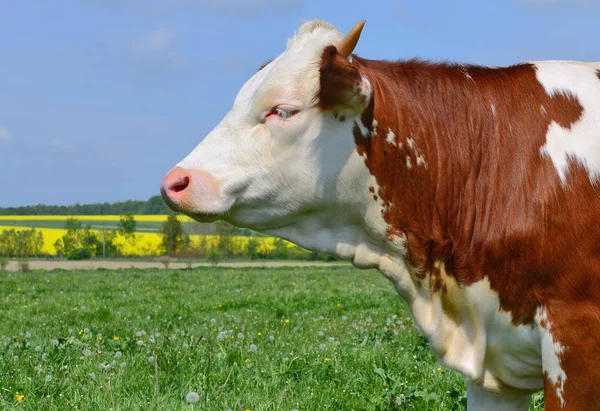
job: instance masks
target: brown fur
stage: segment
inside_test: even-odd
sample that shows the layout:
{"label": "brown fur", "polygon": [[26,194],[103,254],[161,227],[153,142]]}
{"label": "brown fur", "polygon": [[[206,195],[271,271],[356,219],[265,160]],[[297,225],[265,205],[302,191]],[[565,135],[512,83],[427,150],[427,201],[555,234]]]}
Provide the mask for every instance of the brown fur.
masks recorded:
{"label": "brown fur", "polygon": [[[409,264],[434,275],[434,262],[442,261],[448,274],[464,287],[486,278],[498,294],[502,310],[511,313],[514,325],[531,323],[539,305],[551,310],[552,334],[566,349],[561,362],[567,376],[564,393],[565,409],[595,409],[600,400],[600,287],[600,197],[597,184],[591,181],[587,171],[581,163],[570,160],[566,181],[563,185],[551,160],[539,154],[552,120],[568,128],[581,117],[584,108],[574,96],[566,93],[549,96],[536,78],[535,67],[529,64],[500,68],[435,64],[414,60],[402,62],[372,61],[354,56],[352,64],[329,49],[325,49],[321,71],[321,90],[318,97],[321,109],[334,110],[364,75],[370,80],[374,96],[365,107],[360,120],[372,133],[372,121],[377,119],[377,134],[364,136],[356,124],[353,135],[358,150],[379,186],[378,195],[386,206],[384,217],[389,226],[389,235],[405,233]],[[559,403],[551,394],[547,395],[546,410],[558,409]],[[397,148],[385,141],[388,130],[395,132]],[[417,155],[422,155],[427,165],[417,165]],[[409,147],[408,138],[414,139],[415,147]],[[435,280],[432,288],[439,289],[439,283]]]}

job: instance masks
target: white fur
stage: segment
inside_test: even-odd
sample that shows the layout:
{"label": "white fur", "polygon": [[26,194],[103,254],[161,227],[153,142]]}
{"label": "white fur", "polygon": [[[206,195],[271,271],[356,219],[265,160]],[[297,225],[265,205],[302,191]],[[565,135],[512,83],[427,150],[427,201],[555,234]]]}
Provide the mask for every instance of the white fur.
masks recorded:
{"label": "white fur", "polygon": [[560,356],[564,351],[564,347],[552,336],[552,325],[548,318],[546,310],[542,307],[539,307],[536,313],[536,321],[541,334],[541,342],[543,365],[544,374],[549,379],[556,391],[557,396],[561,402],[561,406],[565,406],[565,401],[563,397],[563,392],[564,384],[567,378],[566,374],[561,366]]}
{"label": "white fur", "polygon": [[492,392],[485,390],[473,383],[467,382],[467,411],[487,411],[491,410],[496,411],[526,411],[529,409],[530,399],[530,395],[510,396],[502,396]]}
{"label": "white fur", "polygon": [[394,146],[396,146],[396,137],[395,133],[391,130],[389,130],[386,137],[386,142],[391,145]]}
{"label": "white fur", "polygon": [[587,167],[591,179],[596,179],[600,174],[600,120],[600,80],[597,76],[597,71],[600,67],[600,63],[593,64],[559,61],[535,62],[537,79],[542,84],[548,95],[552,96],[558,93],[568,93],[577,99],[583,108],[582,117],[570,128],[565,128],[553,121],[550,125],[546,137],[546,143],[541,149],[542,155],[550,157],[562,181],[564,182],[568,171],[567,158],[571,157]]}

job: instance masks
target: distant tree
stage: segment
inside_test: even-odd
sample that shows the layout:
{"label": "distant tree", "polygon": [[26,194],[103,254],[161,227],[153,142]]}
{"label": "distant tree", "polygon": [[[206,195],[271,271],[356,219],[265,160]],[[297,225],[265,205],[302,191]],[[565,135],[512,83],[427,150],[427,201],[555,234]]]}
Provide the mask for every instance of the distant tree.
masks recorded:
{"label": "distant tree", "polygon": [[55,241],[54,246],[59,256],[69,257],[69,259],[81,259],[93,257],[97,255],[116,255],[120,254],[118,248],[114,242],[114,233],[103,233],[104,238],[100,239],[96,232],[92,230],[90,225],[83,227],[82,222],[72,216],[66,220],[65,227],[66,233],[60,238]]}
{"label": "distant tree", "polygon": [[120,220],[118,224],[118,232],[124,237],[130,241],[135,241],[135,235],[137,224],[134,215],[131,213],[127,213],[120,216]]}
{"label": "distant tree", "polygon": [[29,230],[18,230],[13,229],[9,230],[5,230],[0,233],[0,256],[21,258],[39,256],[43,254],[42,249],[43,249],[44,241],[42,232],[32,228]]}
{"label": "distant tree", "polygon": [[167,219],[163,224],[161,229],[162,237],[161,245],[165,252],[170,256],[174,256],[182,250],[184,244],[190,240],[186,239],[187,235],[184,231],[181,223],[175,214],[170,214]]}

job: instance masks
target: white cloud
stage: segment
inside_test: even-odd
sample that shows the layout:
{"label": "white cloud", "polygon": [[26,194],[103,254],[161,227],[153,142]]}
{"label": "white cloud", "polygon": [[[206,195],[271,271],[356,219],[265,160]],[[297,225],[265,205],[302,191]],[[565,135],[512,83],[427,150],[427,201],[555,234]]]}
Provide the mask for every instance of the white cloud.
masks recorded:
{"label": "white cloud", "polygon": [[13,134],[9,131],[6,127],[0,126],[0,143],[4,143],[12,141],[14,138]]}
{"label": "white cloud", "polygon": [[74,152],[74,148],[71,144],[67,143],[62,140],[54,138],[50,140],[49,144],[52,149],[57,152],[61,152],[70,153]]}
{"label": "white cloud", "polygon": [[177,33],[175,30],[163,27],[155,30],[133,41],[132,46],[133,51],[140,54],[160,54],[166,52],[169,47],[177,37]]}

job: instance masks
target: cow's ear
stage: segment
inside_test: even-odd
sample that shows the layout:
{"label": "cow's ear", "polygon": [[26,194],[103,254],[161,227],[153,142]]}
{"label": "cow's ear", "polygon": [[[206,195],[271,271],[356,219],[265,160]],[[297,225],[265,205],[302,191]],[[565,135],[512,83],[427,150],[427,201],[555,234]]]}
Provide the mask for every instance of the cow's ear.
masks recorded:
{"label": "cow's ear", "polygon": [[360,115],[370,102],[372,95],[371,85],[367,78],[363,76],[357,66],[352,63],[352,55],[347,58],[340,54],[335,46],[328,46],[323,52],[320,70],[320,86],[317,98],[317,105],[323,110],[329,112],[338,113],[342,116]]}

